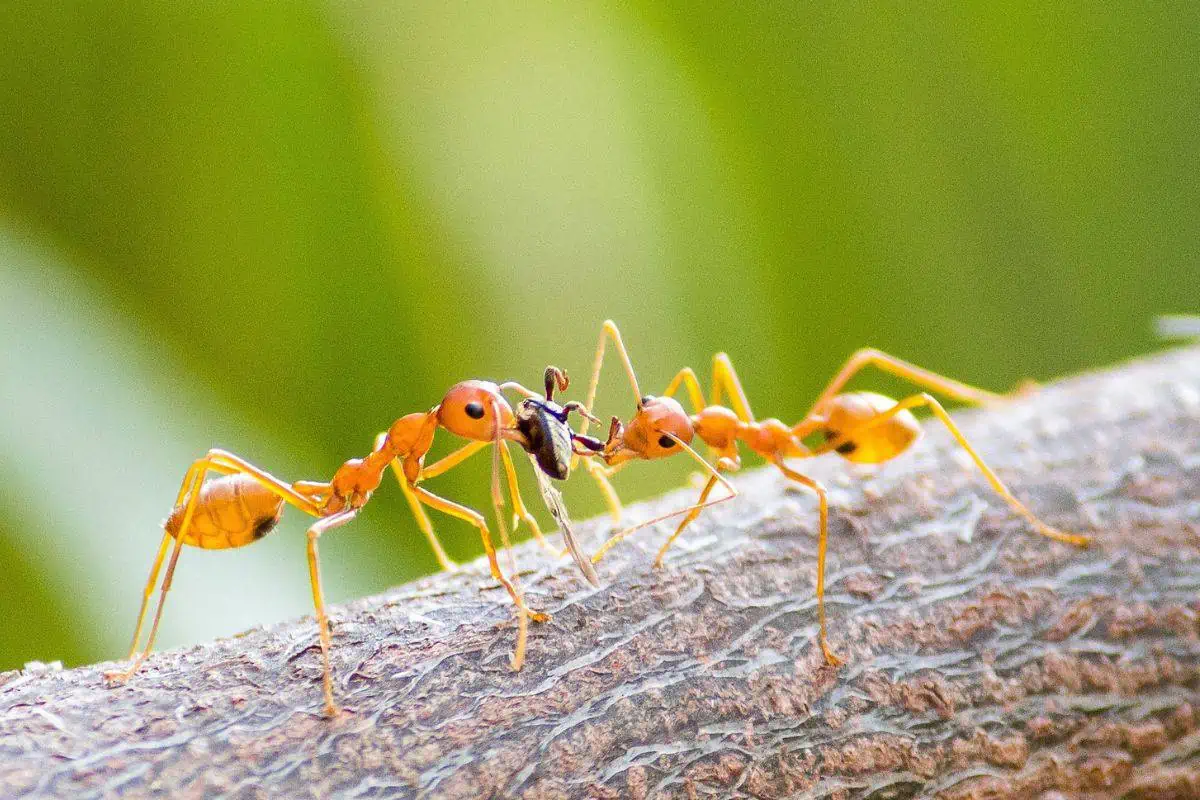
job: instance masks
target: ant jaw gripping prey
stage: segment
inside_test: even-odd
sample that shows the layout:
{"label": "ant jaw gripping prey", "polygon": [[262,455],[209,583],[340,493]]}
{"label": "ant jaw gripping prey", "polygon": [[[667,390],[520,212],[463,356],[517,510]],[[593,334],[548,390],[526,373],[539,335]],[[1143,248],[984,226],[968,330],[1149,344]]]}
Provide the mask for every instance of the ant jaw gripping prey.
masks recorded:
{"label": "ant jaw gripping prey", "polygon": [[[283,481],[233,453],[215,448],[194,462],[184,475],[143,591],[127,668],[104,673],[105,682],[122,685],[135,675],[152,650],[177,561],[184,545],[206,549],[238,549],[267,535],[288,505],[315,519],[307,532],[307,562],[319,637],[325,715],[337,716],[330,652],[332,647],[318,557],[318,540],[321,535],[352,521],[378,488],[384,472],[391,468],[420,529],[443,568],[454,568],[434,534],[427,510],[437,511],[467,523],[478,530],[493,578],[508,592],[519,614],[522,632],[528,621],[547,622],[551,615],[528,609],[518,588],[501,569],[487,520],[479,512],[430,492],[421,485],[423,479],[447,471],[490,444],[499,454],[493,464],[493,499],[499,494],[499,472],[503,469],[518,517],[527,520],[535,536],[541,533],[520,500],[515,474],[504,441],[515,441],[527,450],[530,443],[517,427],[514,412],[500,391],[509,387],[527,396],[536,396],[519,385],[472,380],[455,384],[432,409],[403,416],[377,437],[371,453],[346,461],[330,481]],[[469,440],[467,444],[427,468],[423,462],[439,429]],[[594,452],[597,444],[587,436],[574,439],[560,431],[567,461],[575,446]],[[550,368],[547,372],[547,403],[554,388],[566,389],[566,374]],[[576,403],[568,403],[554,421],[569,432],[565,417],[572,411],[590,418],[590,411]],[[144,646],[139,646],[150,603],[157,589],[158,599]],[[521,632],[513,660],[515,669],[523,662],[524,636]],[[496,519],[502,536],[507,535],[502,515]]]}
{"label": "ant jaw gripping prey", "polygon": [[[744,445],[778,468],[786,477],[817,494],[819,511],[816,596],[820,627],[818,639],[826,663],[836,667],[844,662],[828,644],[824,598],[828,525],[827,492],[821,484],[784,464],[785,459],[808,458],[834,451],[849,462],[879,464],[903,454],[921,433],[920,422],[910,411],[922,407],[943,424],[999,497],[1030,524],[1040,536],[1084,548],[1092,541],[1088,536],[1063,532],[1044,524],[1009,491],[930,392],[965,403],[988,406],[1036,391],[1036,384],[1027,381],[1006,395],[980,389],[911,364],[874,348],[863,348],[851,355],[799,422],[790,427],[777,419],[755,419],[746,394],[727,354],[719,353],[713,357],[711,402],[706,398],[693,369],[684,366],[659,397],[643,394],[617,326],[609,319],[603,324],[596,350],[586,406],[593,407],[606,347],[610,342],[625,371],[636,406],[635,415],[625,424],[614,416],[604,449],[595,456],[601,463],[585,462],[617,520],[621,504],[608,480],[617,469],[634,460],[653,460],[688,451],[710,474],[697,504],[674,512],[688,515],[656,555],[654,566],[661,569],[668,547],[702,508],[727,498],[710,501],[707,497],[720,473],[737,469],[737,448]],[[921,387],[921,392],[898,401],[873,392],[845,391],[846,383],[869,366]],[[598,562],[613,546],[639,528],[673,515],[669,514],[618,532],[596,552],[592,562]],[[686,446],[695,436],[706,444],[716,461],[715,469]],[[802,440],[820,432],[826,444],[809,449]],[[683,389],[692,406],[690,415],[673,396]]]}
{"label": "ant jaw gripping prey", "polygon": [[[119,685],[132,677],[150,654],[177,559],[183,544],[208,549],[238,548],[267,535],[287,505],[315,518],[308,532],[308,567],[320,640],[325,715],[340,714],[334,695],[330,654],[332,646],[317,556],[317,541],[321,534],[350,522],[378,487],[384,471],[392,469],[419,527],[443,568],[454,568],[435,537],[427,509],[453,517],[478,529],[492,577],[507,591],[517,612],[517,642],[510,664],[517,671],[524,662],[528,622],[547,623],[551,615],[526,606],[515,562],[502,570],[491,535],[496,531],[510,554],[501,479],[504,475],[513,507],[512,528],[524,519],[539,541],[542,533],[521,500],[507,443],[516,442],[536,463],[544,501],[558,520],[571,554],[589,582],[599,585],[592,568],[614,545],[639,529],[671,518],[683,518],[653,559],[653,568],[661,569],[670,546],[707,507],[733,499],[738,492],[723,474],[739,468],[738,447],[746,447],[817,496],[819,503],[816,591],[820,646],[825,662],[835,667],[844,663],[828,644],[824,598],[829,505],[823,485],[785,465],[785,459],[807,458],[833,451],[852,463],[880,464],[902,454],[922,432],[911,410],[924,409],[945,426],[999,496],[1042,536],[1080,547],[1088,546],[1092,537],[1063,532],[1042,523],[1004,485],[927,390],[967,403],[988,404],[1022,394],[999,395],[963,384],[869,348],[856,352],[825,388],[807,414],[792,427],[776,419],[756,419],[728,355],[714,355],[712,401],[707,403],[694,370],[682,368],[660,396],[642,394],[616,325],[607,320],[600,335],[587,402],[553,403],[554,392],[568,388],[567,374],[551,366],[546,369],[544,398],[518,384],[464,381],[451,388],[436,407],[397,419],[365,457],[347,461],[328,482],[284,482],[233,454],[215,449],[192,464],[182,483],[144,591],[127,670],[104,673],[105,680]],[[564,506],[548,478],[563,480],[582,458],[619,526],[621,504],[608,479],[632,461],[658,459],[685,453],[702,468],[698,501],[615,533],[589,560],[573,540]],[[493,528],[483,514],[428,491],[421,482],[451,469],[487,446],[494,447],[492,472]],[[588,423],[600,423],[592,412],[606,340],[610,339],[624,365],[636,405],[635,415],[625,424],[613,416],[606,441],[586,435]],[[920,386],[922,392],[898,401],[870,392],[845,392],[846,383],[868,365]],[[466,445],[427,467],[423,462],[439,429],[469,440]],[[168,551],[170,555],[147,642],[140,648],[142,625]],[[802,441],[808,435],[824,434],[826,444],[808,449]],[[525,397],[515,410],[501,394],[510,389]],[[574,432],[567,419],[572,411],[584,418],[581,429]],[[683,389],[693,408],[689,414],[673,395]],[[693,440],[709,447],[707,459],[691,448]],[[725,496],[709,497],[719,482]]]}

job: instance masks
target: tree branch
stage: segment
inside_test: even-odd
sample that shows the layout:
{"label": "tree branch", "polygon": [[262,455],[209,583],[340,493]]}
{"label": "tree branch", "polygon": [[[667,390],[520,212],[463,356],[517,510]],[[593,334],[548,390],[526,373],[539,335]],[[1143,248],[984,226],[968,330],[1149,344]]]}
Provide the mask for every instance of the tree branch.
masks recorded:
{"label": "tree branch", "polygon": [[[1086,552],[1039,537],[1003,504],[934,422],[913,452],[867,476],[830,457],[793,465],[830,486],[833,506],[829,582],[832,644],[848,662],[840,671],[826,666],[815,641],[815,501],[769,468],[738,476],[741,497],[704,515],[673,549],[661,573],[648,565],[665,531],[641,531],[601,564],[602,589],[587,588],[569,563],[550,560],[531,543],[516,548],[530,602],[555,614],[552,623],[531,627],[528,664],[516,675],[506,665],[515,630],[506,596],[478,563],[336,609],[334,655],[339,697],[353,713],[322,719],[316,629],[310,617],[200,647],[155,655],[126,687],[105,689],[101,665],[60,672],[0,675],[0,794],[7,796],[272,796],[609,798],[1040,797],[1051,790],[1097,797],[1197,797],[1200,790],[1200,350],[1191,348],[1063,382],[994,410],[960,414],[961,427],[1017,494],[1051,525],[1096,536]],[[638,519],[680,504],[691,491],[629,510]],[[608,527],[600,521],[578,526],[587,546],[597,547]]]}

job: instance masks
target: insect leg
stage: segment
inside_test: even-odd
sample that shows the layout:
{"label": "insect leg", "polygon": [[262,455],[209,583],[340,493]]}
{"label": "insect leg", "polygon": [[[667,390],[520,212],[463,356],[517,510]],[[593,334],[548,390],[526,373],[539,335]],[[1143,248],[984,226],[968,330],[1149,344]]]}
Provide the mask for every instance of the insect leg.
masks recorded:
{"label": "insect leg", "polygon": [[778,459],[774,463],[786,477],[799,483],[813,491],[818,496],[819,520],[818,549],[816,589],[819,625],[819,642],[827,663],[833,666],[841,665],[844,661],[834,653],[828,644],[825,607],[824,602],[826,558],[828,531],[828,508],[827,493],[823,485],[819,482],[789,468]]}
{"label": "insect leg", "polygon": [[592,557],[593,563],[597,563],[617,543],[636,531],[681,514],[687,514],[673,535],[659,552],[654,563],[656,567],[661,566],[666,550],[690,522],[696,518],[702,509],[733,499],[738,493],[735,487],[697,452],[683,441],[668,432],[663,433],[669,437],[709,473],[710,483],[719,482],[728,491],[726,495],[714,500],[704,499],[711,490],[711,486],[707,484],[698,503],[664,514],[643,522],[614,534]]}
{"label": "insect leg", "polygon": [[609,478],[617,471],[624,466],[625,462],[615,467],[607,467],[593,458],[586,458],[583,462],[583,466],[588,473],[596,482],[603,496],[615,525],[620,525],[623,513],[623,506]]}
{"label": "insect leg", "polygon": [[140,667],[152,649],[175,568],[185,536],[198,502],[200,488],[210,467],[208,457],[196,461],[189,469],[179,492],[180,502],[187,501],[186,509],[175,542],[160,591],[160,596],[145,649],[139,653],[137,647],[149,598],[157,581],[157,575],[171,534],[165,531],[163,540],[151,571],[150,579],[144,592],[130,655],[133,661],[125,670],[106,673],[106,679],[120,683],[127,681]]}
{"label": "insect leg", "polygon": [[[412,491],[399,460],[394,458],[390,466],[408,505],[420,530],[426,538],[442,570],[452,571],[459,566],[446,553],[433,529],[432,523],[419,500]],[[474,441],[449,454],[433,464],[422,469],[419,480],[437,476],[452,468],[489,445],[489,442]],[[386,434],[380,434],[376,440],[376,449],[379,448],[381,440]]]}
{"label": "insect leg", "polygon": [[515,532],[520,520],[524,520],[539,543],[544,548],[553,552],[553,549],[545,539],[536,520],[530,513],[524,503],[518,487],[516,471],[510,454],[506,446],[500,446],[500,453],[504,468],[509,492],[514,509],[512,525]]}
{"label": "insect leg", "polygon": [[213,469],[228,473],[239,473],[247,475],[285,501],[312,516],[320,516],[321,512],[316,502],[310,497],[298,491],[288,484],[242,458],[223,450],[215,449],[209,451],[206,457]]}
{"label": "insect leg", "polygon": [[[624,367],[633,392],[636,404],[640,407],[642,396],[632,364],[624,345],[619,331],[615,323],[611,320],[606,320],[603,324],[594,359],[592,373],[587,398],[584,404],[589,410],[593,410],[607,340],[611,338]],[[579,434],[586,434],[590,421],[586,416],[580,428]],[[571,467],[578,463],[573,459]]]}
{"label": "insect leg", "polygon": [[965,450],[996,493],[1032,525],[1039,534],[1063,542],[1083,547],[1090,543],[1092,537],[1063,532],[1045,524],[1014,496],[961,432],[950,416],[936,399],[925,392],[899,401],[892,407],[869,419],[856,428],[846,431],[814,452],[814,455],[836,449],[840,445],[885,422],[902,411],[925,406],[944,424],[959,445]]}
{"label": "insect leg", "polygon": [[456,570],[458,565],[447,555],[433,529],[432,523],[425,511],[423,506],[413,491],[397,461],[394,460],[391,465],[401,490],[420,529],[427,539],[442,570],[451,571]]}
{"label": "insect leg", "polygon": [[696,505],[693,506],[688,514],[681,522],[659,550],[653,563],[656,568],[661,568],[667,551],[684,530],[700,513],[707,504],[707,499],[717,482],[717,476],[709,478],[702,490]]}
{"label": "insect leg", "polygon": [[664,397],[673,397],[681,385],[685,387],[693,408],[693,413],[698,413],[706,407],[702,390],[695,372],[691,367],[684,367],[674,376],[663,392]]}
{"label": "insect leg", "polygon": [[754,422],[754,417],[751,411],[748,399],[730,359],[726,353],[722,352],[714,355],[712,368],[713,374],[712,405],[721,405],[723,391],[728,394],[731,400],[733,410],[742,421],[747,423]]}
{"label": "insect leg", "polygon": [[105,677],[116,682],[124,682],[135,673],[152,649],[162,615],[166,596],[172,581],[173,573],[199,501],[200,490],[209,471],[225,474],[241,473],[250,476],[285,501],[314,516],[321,515],[314,502],[270,474],[225,451],[213,449],[189,468],[177,496],[176,507],[186,502],[184,513],[175,536],[176,540],[160,590],[160,596],[146,646],[140,654],[137,649],[146,611],[171,534],[165,533],[144,591],[130,654],[134,661],[126,670],[107,673]]}
{"label": "insect leg", "polygon": [[493,443],[489,441],[472,441],[440,459],[432,465],[424,466],[421,471],[418,481],[422,481],[442,474],[457,466]]}
{"label": "insect leg", "polygon": [[[501,571],[495,548],[491,540],[490,532],[484,518],[478,512],[429,492],[419,485],[409,487],[423,504],[469,523],[478,529],[489,561],[489,566],[493,577],[503,585],[519,609],[526,606],[512,583]],[[544,622],[550,619],[549,615],[539,612],[529,611],[531,618],[537,622]]]}
{"label": "insect leg", "polygon": [[827,404],[853,376],[866,367],[872,365],[883,371],[906,380],[924,389],[937,392],[959,401],[975,404],[987,404],[1002,400],[1004,396],[969,385],[912,364],[873,348],[863,348],[853,354],[821,393],[811,409],[794,431],[801,439],[821,425],[821,419],[812,419],[819,416]]}
{"label": "insect leg", "polygon": [[138,652],[137,648],[141,635],[145,616],[150,599],[157,584],[160,569],[167,552],[172,537],[169,532],[164,531],[162,541],[152,564],[151,570],[144,590],[135,628],[127,659],[131,661]]}
{"label": "insect leg", "polygon": [[324,713],[330,717],[337,716],[338,708],[334,700],[332,674],[330,659],[331,636],[324,604],[319,565],[318,546],[318,538],[326,531],[345,524],[355,518],[359,509],[352,508],[331,515],[315,522],[307,531],[307,556],[312,592],[317,620],[323,667],[323,689],[325,704]]}

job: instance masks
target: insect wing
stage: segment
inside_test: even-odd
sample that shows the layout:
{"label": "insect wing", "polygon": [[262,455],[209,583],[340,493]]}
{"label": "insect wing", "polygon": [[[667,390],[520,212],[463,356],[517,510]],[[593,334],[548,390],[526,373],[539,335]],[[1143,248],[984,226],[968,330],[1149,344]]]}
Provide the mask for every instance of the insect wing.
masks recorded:
{"label": "insect wing", "polygon": [[544,502],[557,524],[572,558],[588,582],[598,588],[600,583],[590,559],[582,551],[575,537],[569,516],[561,493],[538,466],[537,459],[532,453],[528,455],[533,464],[540,492]]}

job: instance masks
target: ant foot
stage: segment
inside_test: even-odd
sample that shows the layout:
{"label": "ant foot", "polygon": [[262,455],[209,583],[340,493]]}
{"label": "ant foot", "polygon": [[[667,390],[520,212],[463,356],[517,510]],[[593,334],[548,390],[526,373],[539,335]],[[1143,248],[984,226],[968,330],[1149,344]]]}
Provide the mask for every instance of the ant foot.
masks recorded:
{"label": "ant foot", "polygon": [[1093,540],[1091,536],[1079,534],[1070,534],[1048,526],[1040,525],[1037,528],[1038,532],[1049,538],[1079,547],[1084,548],[1089,547]]}
{"label": "ant foot", "polygon": [[133,670],[118,670],[116,671],[108,671],[103,674],[103,679],[110,685],[124,685],[133,675]]}
{"label": "ant foot", "polygon": [[845,660],[836,655],[825,642],[820,642],[824,657],[828,665],[836,668],[845,664]]}
{"label": "ant foot", "polygon": [[669,549],[671,542],[669,542],[661,548],[657,554],[652,566],[656,570],[662,570],[665,565],[665,557]]}

